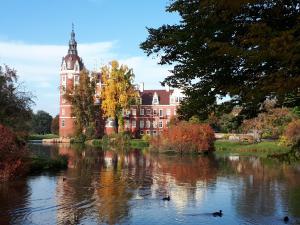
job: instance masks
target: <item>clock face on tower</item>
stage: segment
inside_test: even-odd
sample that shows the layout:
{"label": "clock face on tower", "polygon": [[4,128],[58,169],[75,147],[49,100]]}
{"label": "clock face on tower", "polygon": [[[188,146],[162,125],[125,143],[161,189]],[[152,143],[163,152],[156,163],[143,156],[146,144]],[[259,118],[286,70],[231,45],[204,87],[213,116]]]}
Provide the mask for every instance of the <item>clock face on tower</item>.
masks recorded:
{"label": "clock face on tower", "polygon": [[70,69],[71,69],[71,60],[68,60],[67,63],[67,68]]}

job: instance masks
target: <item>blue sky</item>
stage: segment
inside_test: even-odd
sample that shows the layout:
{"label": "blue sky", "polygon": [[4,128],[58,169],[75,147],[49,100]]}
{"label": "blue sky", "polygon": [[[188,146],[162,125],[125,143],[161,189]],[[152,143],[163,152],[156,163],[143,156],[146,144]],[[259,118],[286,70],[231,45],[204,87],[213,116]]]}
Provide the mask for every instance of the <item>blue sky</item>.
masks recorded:
{"label": "blue sky", "polygon": [[134,70],[137,83],[145,81],[145,88],[160,88],[160,82],[168,75],[168,67],[162,67],[156,64],[157,59],[148,58],[139,47],[140,43],[146,39],[147,35],[146,27],[158,27],[164,23],[173,24],[179,20],[178,15],[165,12],[165,7],[169,4],[169,0],[84,0],[5,0],[1,2],[0,25],[0,64],[7,64],[15,68],[24,86],[36,96],[35,100],[36,104],[33,108],[35,111],[41,109],[47,111],[53,115],[58,113],[58,102],[59,70],[62,57],[67,53],[67,44],[70,37],[71,26],[74,22],[79,54],[82,58],[88,69],[98,68],[113,59],[117,59],[122,63],[129,65]]}

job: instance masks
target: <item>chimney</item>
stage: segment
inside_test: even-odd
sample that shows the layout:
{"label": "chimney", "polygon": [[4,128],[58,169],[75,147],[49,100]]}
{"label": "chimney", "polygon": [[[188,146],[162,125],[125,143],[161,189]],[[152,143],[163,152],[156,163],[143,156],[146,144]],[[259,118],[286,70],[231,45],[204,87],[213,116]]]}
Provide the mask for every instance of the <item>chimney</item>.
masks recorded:
{"label": "chimney", "polygon": [[166,91],[169,92],[170,91],[170,87],[167,85],[165,85]]}
{"label": "chimney", "polygon": [[141,82],[139,87],[139,91],[142,92],[144,91],[144,82]]}

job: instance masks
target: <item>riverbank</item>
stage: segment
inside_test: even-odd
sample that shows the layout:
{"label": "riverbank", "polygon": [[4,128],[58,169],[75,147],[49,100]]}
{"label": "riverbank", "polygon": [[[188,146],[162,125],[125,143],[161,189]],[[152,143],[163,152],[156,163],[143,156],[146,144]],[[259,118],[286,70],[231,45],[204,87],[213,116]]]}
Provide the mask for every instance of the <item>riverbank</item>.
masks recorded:
{"label": "riverbank", "polygon": [[264,141],[259,143],[251,144],[245,143],[235,142],[224,140],[217,140],[214,145],[216,153],[228,154],[249,155],[256,155],[263,156],[267,157],[268,155],[277,154],[283,154],[287,153],[292,150],[291,149],[290,147],[280,146],[277,141]]}
{"label": "riverbank", "polygon": [[[137,149],[142,149],[148,147],[149,147],[149,142],[141,139],[130,139],[129,142],[129,147]],[[85,142],[85,144],[95,147],[104,147],[102,146],[107,144],[105,142],[104,144],[102,139],[92,139],[94,140],[89,140]]]}
{"label": "riverbank", "polygon": [[30,136],[29,134],[28,140],[37,140],[50,139],[59,138],[59,136],[55,134],[43,134],[45,135],[39,134],[31,134]]}

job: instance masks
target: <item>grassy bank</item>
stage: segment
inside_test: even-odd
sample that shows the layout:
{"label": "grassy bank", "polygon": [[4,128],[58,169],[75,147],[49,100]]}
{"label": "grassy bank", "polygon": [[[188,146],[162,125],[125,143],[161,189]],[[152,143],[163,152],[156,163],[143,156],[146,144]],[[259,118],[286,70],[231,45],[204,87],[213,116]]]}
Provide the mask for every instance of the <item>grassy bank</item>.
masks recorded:
{"label": "grassy bank", "polygon": [[[149,143],[147,141],[140,139],[132,139],[128,142],[130,142],[130,146],[131,148],[140,149],[144,148],[149,146]],[[90,140],[85,142],[85,144],[91,145],[95,147],[102,147],[102,139],[93,139],[95,140]]]}
{"label": "grassy bank", "polygon": [[233,142],[221,140],[217,140],[215,143],[215,149],[217,153],[226,153],[230,154],[232,153],[242,155],[254,155],[267,156],[271,154],[281,154],[289,152],[291,148],[278,145],[278,142],[274,141],[265,141],[255,144],[249,144],[245,143]]}
{"label": "grassy bank", "polygon": [[43,134],[45,135],[39,134],[31,134],[28,138],[28,140],[37,140],[48,139],[57,138],[60,136],[53,134]]}

